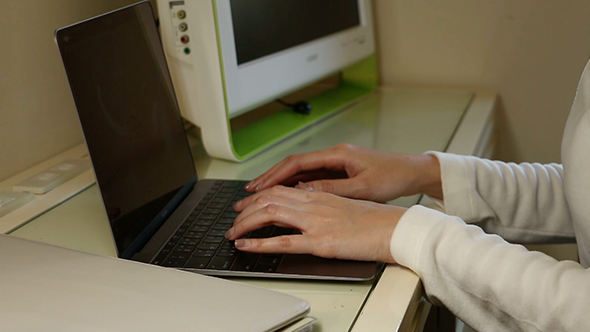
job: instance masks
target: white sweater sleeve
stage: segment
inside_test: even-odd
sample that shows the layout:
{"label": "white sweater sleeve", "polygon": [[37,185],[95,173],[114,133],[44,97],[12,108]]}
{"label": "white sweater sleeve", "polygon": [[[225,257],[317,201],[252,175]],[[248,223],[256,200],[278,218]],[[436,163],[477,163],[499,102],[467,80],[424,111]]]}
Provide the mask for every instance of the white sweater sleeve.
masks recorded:
{"label": "white sweater sleeve", "polygon": [[459,218],[420,206],[414,206],[408,210],[400,220],[391,239],[391,254],[397,262],[412,269],[420,276],[428,296],[434,302],[441,302],[462,320],[479,331],[585,331],[590,325],[590,316],[586,312],[590,306],[590,273],[578,264],[570,261],[559,262],[541,253],[529,252],[523,246],[508,244],[499,236],[486,234],[477,226],[467,225]]}
{"label": "white sweater sleeve", "polygon": [[[590,61],[583,74],[564,134],[562,157],[563,166],[555,164],[512,164],[433,152],[440,160],[445,210],[449,215],[420,206],[411,207],[401,218],[392,236],[390,247],[393,259],[415,271],[421,278],[427,294],[433,301],[442,303],[465,322],[480,331],[590,331],[590,269],[586,270],[590,265],[590,179],[589,175],[590,151]],[[582,265],[572,261],[559,262],[541,253],[527,251],[523,246],[510,244],[504,240],[523,242],[569,241],[575,237],[578,246]],[[501,236],[486,234],[482,229]],[[463,220],[477,224],[468,226]]]}
{"label": "white sweater sleeve", "polygon": [[500,235],[507,240],[520,243],[563,242],[574,242],[574,227],[564,191],[562,166],[557,164],[544,165],[535,163],[514,164],[443,153],[431,152],[440,160],[441,168],[445,212],[450,215],[458,216],[468,223],[475,223],[488,232]]}

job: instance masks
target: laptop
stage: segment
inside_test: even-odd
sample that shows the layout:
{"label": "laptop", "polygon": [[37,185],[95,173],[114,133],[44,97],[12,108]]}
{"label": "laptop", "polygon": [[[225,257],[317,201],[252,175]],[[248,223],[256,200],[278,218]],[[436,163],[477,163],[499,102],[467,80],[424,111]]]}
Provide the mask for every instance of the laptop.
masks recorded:
{"label": "laptop", "polygon": [[4,299],[0,303],[0,331],[37,331],[54,332],[87,331],[254,331],[311,331],[312,319],[305,316],[311,308],[307,302],[294,296],[217,278],[125,260],[91,254],[0,234],[0,267],[0,293]]}
{"label": "laptop", "polygon": [[[368,280],[375,276],[378,263],[327,259],[306,255],[263,255],[240,252],[223,236],[238,214],[231,208],[234,202],[249,195],[243,188],[245,181],[198,179],[194,161],[180,113],[151,6],[148,0],[56,30],[56,39],[70,85],[104,205],[110,222],[119,257],[169,267],[218,276],[240,276],[337,280]],[[295,231],[271,226],[246,235],[252,237],[260,237],[291,233]]]}

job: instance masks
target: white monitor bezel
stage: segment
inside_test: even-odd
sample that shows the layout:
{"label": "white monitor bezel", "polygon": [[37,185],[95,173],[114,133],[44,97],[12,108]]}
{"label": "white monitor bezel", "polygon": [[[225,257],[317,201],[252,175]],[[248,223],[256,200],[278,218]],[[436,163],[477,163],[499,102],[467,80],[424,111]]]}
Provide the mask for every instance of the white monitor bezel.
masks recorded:
{"label": "white monitor bezel", "polygon": [[228,115],[231,118],[276,99],[336,72],[356,62],[373,54],[375,50],[371,0],[358,0],[360,20],[361,25],[330,35],[239,65],[237,59],[231,14],[230,0],[216,0],[216,11],[218,36],[220,45],[220,57],[222,62]]}

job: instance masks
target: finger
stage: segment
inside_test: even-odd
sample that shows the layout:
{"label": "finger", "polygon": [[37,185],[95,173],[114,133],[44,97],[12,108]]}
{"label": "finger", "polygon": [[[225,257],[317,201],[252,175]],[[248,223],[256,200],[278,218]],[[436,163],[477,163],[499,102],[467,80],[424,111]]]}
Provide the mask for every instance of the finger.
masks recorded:
{"label": "finger", "polygon": [[301,182],[308,182],[325,179],[343,179],[349,176],[343,171],[328,170],[322,169],[324,170],[311,171],[305,172],[301,172],[295,175],[280,182],[280,184],[286,186],[291,187]]}
{"label": "finger", "polygon": [[321,150],[308,153],[290,156],[285,159],[251,182],[247,186],[250,190],[259,191],[271,187],[284,181],[300,173],[325,169],[343,171],[343,163],[340,158],[330,150]]}
{"label": "finger", "polygon": [[252,238],[235,240],[234,244],[239,250],[251,252],[264,253],[281,253],[304,254],[311,254],[312,251],[305,236],[298,234],[294,235],[286,235],[261,239]]}
{"label": "finger", "polygon": [[283,165],[286,161],[286,159],[283,159],[283,160],[273,166],[264,173],[251,181],[247,184],[246,184],[244,188],[248,191],[251,192],[257,192],[260,183],[266,181],[266,180],[269,176],[269,174],[273,174],[279,168],[283,167]]}
{"label": "finger", "polygon": [[362,178],[354,177],[356,178],[336,179],[324,179],[306,182],[305,184],[317,191],[334,194],[340,196],[358,199],[359,198],[364,199],[366,195],[367,190],[367,186],[363,183]]}
{"label": "finger", "polygon": [[280,198],[294,200],[302,202],[308,202],[312,199],[308,193],[298,189],[281,186],[276,186],[271,188],[252,195],[245,198],[233,204],[234,210],[238,212],[242,212],[248,207],[252,205],[257,202],[259,206],[271,203],[273,198],[278,199]]}
{"label": "finger", "polygon": [[304,224],[309,216],[300,210],[289,207],[276,204],[268,204],[259,209],[256,209],[244,217],[238,216],[232,227],[226,232],[225,237],[230,240],[235,240],[254,230],[270,225],[301,230],[304,226]]}
{"label": "finger", "polygon": [[[235,219],[234,223],[239,223],[243,219],[252,213],[265,207],[271,204],[285,206],[289,207],[294,208],[294,202],[297,200],[291,197],[293,196],[283,196],[280,192],[275,194],[268,191],[266,191],[249,198],[235,204],[237,208],[233,208],[240,213]],[[241,209],[237,210],[239,206]]]}

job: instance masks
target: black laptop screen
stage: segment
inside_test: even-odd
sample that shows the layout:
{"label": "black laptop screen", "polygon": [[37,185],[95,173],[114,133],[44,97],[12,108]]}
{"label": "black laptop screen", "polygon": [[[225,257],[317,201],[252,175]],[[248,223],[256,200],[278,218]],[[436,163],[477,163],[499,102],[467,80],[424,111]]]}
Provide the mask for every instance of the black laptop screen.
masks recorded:
{"label": "black laptop screen", "polygon": [[56,36],[94,168],[120,255],[136,244],[137,237],[148,228],[160,227],[153,223],[168,209],[167,204],[180,190],[196,180],[194,164],[174,94],[166,63],[149,3],[138,5],[58,30]]}

